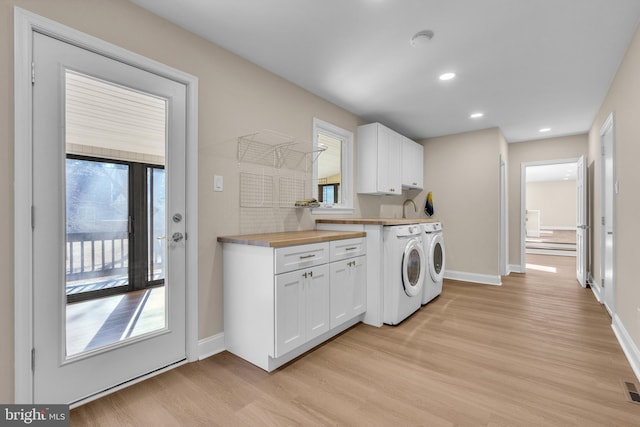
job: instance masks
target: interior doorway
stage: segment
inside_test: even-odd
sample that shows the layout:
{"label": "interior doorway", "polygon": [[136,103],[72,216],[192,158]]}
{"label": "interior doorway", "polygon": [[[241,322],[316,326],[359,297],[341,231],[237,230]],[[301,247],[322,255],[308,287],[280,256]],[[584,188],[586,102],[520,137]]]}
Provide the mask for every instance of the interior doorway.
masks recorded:
{"label": "interior doorway", "polygon": [[537,255],[561,256],[575,260],[577,279],[582,286],[586,286],[586,243],[585,239],[586,221],[585,172],[584,157],[573,159],[564,159],[523,163],[521,170],[521,215],[522,221],[521,248],[522,272],[527,268],[527,255]]}
{"label": "interior doorway", "polygon": [[601,200],[602,224],[600,237],[601,255],[601,280],[593,288],[597,298],[602,301],[609,314],[614,317],[616,309],[616,286],[614,270],[615,256],[615,196],[616,192],[615,165],[615,140],[614,117],[613,112],[607,119],[601,130],[601,146],[602,162],[601,185],[602,191]]}

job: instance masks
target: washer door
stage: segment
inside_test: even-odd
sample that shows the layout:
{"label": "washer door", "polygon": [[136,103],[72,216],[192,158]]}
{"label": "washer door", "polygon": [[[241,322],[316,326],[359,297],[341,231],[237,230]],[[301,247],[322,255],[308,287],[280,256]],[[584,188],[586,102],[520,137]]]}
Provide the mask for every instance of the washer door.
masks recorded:
{"label": "washer door", "polygon": [[412,297],[423,294],[422,293],[425,271],[426,260],[423,248],[420,241],[413,239],[407,243],[403,256],[402,265],[402,274],[404,291],[408,296]]}
{"label": "washer door", "polygon": [[434,282],[439,282],[443,280],[445,269],[445,253],[443,236],[440,232],[433,235],[429,251],[429,269],[431,277]]}

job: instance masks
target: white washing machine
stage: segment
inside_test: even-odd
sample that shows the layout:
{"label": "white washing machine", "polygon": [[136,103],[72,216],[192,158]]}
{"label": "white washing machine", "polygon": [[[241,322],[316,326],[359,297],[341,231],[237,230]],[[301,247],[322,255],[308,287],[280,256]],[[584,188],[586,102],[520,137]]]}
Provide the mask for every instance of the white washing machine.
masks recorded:
{"label": "white washing machine", "polygon": [[383,294],[383,322],[392,325],[397,325],[421,307],[421,301],[423,294],[423,285],[426,275],[426,260],[423,239],[423,227],[417,223],[413,225],[387,226],[383,227],[383,269],[384,273]]}
{"label": "white washing machine", "polygon": [[442,286],[445,270],[445,252],[442,225],[439,221],[433,223],[426,223],[422,224],[424,244],[424,249],[427,259],[427,267],[428,273],[425,278],[422,299],[422,305],[426,304],[442,293]]}

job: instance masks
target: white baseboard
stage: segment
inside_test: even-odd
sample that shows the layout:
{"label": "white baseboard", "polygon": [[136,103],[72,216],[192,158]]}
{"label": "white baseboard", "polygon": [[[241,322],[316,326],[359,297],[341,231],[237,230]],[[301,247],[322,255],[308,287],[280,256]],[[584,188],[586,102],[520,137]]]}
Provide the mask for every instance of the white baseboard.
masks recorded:
{"label": "white baseboard", "polygon": [[225,344],[224,333],[220,333],[198,341],[198,352],[199,356],[198,360],[202,360],[209,357],[221,352],[226,349]]}
{"label": "white baseboard", "polygon": [[620,319],[617,315],[614,315],[612,323],[612,328],[622,348],[624,353],[628,360],[638,380],[640,381],[640,351],[637,346],[633,341]]}
{"label": "white baseboard", "polygon": [[597,301],[602,304],[603,302],[602,298],[601,289],[599,285],[592,280],[589,283],[591,289]]}
{"label": "white baseboard", "polygon": [[525,273],[526,268],[523,269],[521,265],[511,264],[509,264],[509,271],[515,273]]}
{"label": "white baseboard", "polygon": [[455,271],[446,270],[445,273],[444,278],[452,280],[469,282],[490,285],[501,286],[501,278],[498,274],[497,276]]}

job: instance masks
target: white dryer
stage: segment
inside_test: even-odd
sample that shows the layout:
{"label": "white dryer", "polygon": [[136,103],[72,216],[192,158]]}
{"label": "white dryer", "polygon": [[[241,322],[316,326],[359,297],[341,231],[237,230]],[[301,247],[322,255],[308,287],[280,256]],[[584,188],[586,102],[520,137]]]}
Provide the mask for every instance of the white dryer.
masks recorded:
{"label": "white dryer", "polygon": [[383,269],[384,273],[383,296],[383,322],[392,325],[398,324],[421,307],[421,301],[423,294],[423,285],[426,274],[426,260],[423,239],[423,227],[417,224],[412,225],[388,226],[383,227]]}
{"label": "white dryer", "polygon": [[422,305],[426,304],[442,293],[442,286],[445,270],[445,252],[442,225],[439,221],[432,223],[424,223],[422,226],[424,233],[424,248],[427,258],[427,267],[428,273],[425,278],[424,287],[422,298]]}

